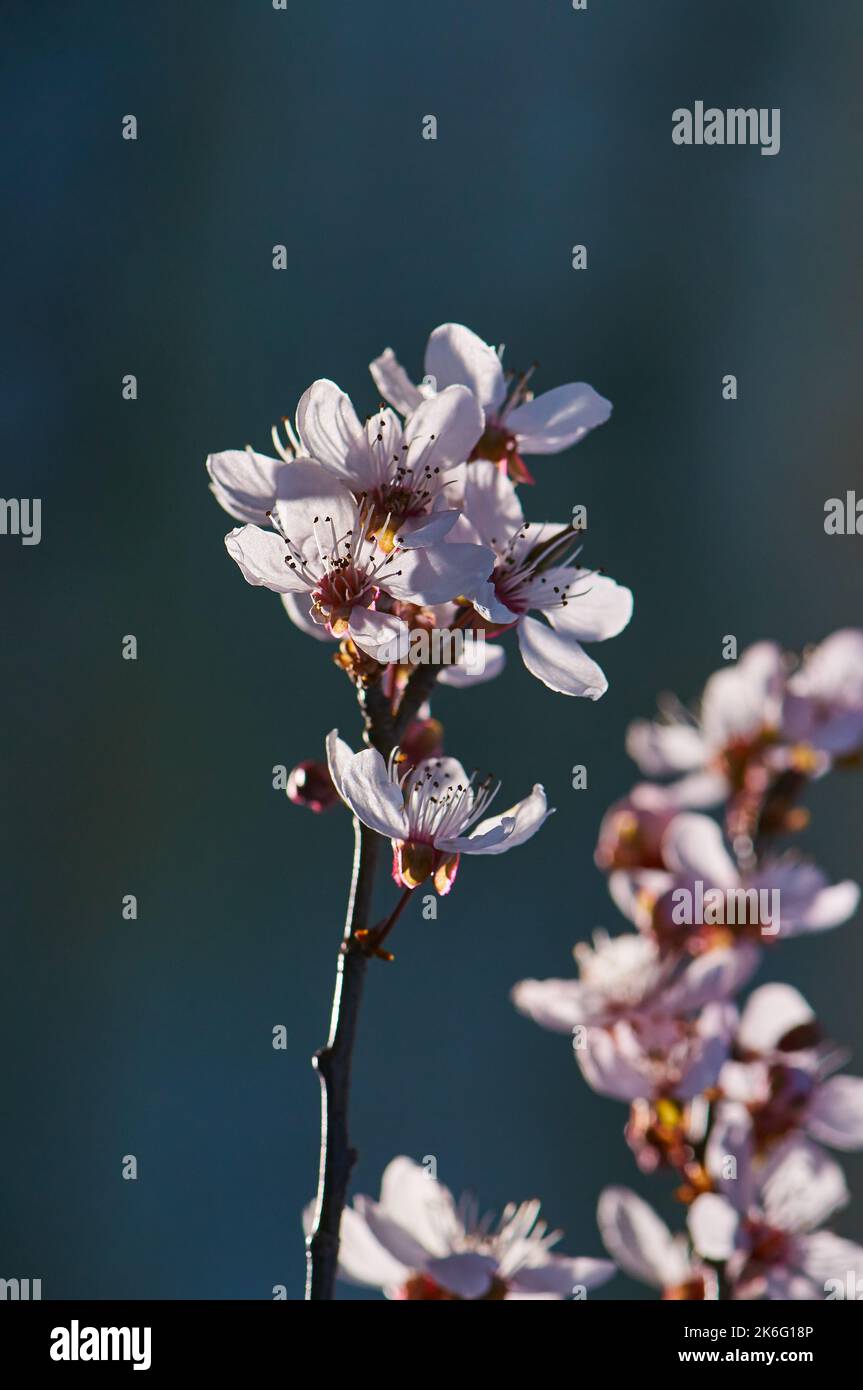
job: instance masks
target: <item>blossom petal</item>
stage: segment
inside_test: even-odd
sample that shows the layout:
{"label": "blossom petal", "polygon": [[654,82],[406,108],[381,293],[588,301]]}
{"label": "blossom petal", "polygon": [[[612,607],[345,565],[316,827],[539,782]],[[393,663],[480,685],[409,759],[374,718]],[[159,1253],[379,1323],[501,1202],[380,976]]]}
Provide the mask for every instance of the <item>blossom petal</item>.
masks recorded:
{"label": "blossom petal", "polygon": [[736,886],[738,879],[737,870],[725,846],[721,828],[709,816],[686,812],[676,816],[665,831],[662,842],[663,857],[671,870],[683,875],[691,875],[708,883],[719,887]]}
{"label": "blossom petal", "polygon": [[562,1298],[570,1296],[578,1286],[588,1290],[599,1287],[613,1277],[616,1272],[614,1264],[607,1260],[586,1258],[574,1258],[549,1254],[542,1264],[521,1267],[514,1272],[508,1281],[509,1297]]}
{"label": "blossom petal", "polygon": [[367,1197],[359,1196],[354,1199],[354,1206],[375,1238],[394,1260],[414,1271],[423,1271],[429,1259],[429,1252],[413,1233],[390,1214],[379,1204]]}
{"label": "blossom petal", "polygon": [[596,700],[606,692],[608,682],[600,667],[588,657],[576,640],[570,636],[558,633],[536,619],[524,617],[518,627],[519,645],[524,663],[528,670],[550,689],[559,693]]}
{"label": "blossom petal", "polygon": [[702,732],[693,725],[678,723],[665,724],[643,720],[638,720],[629,725],[626,736],[626,750],[646,776],[662,776],[691,771],[702,766],[706,752]]}
{"label": "blossom petal", "polygon": [[342,799],[363,824],[380,834],[393,839],[403,838],[407,834],[408,826],[401,792],[389,778],[385,761],[377,749],[367,749],[358,754],[353,754],[348,745],[339,739],[337,730],[332,730],[326,741],[329,770],[335,787]]}
{"label": "blossom petal", "polygon": [[432,1256],[439,1257],[446,1255],[463,1232],[458,1219],[455,1201],[449,1189],[430,1174],[428,1170],[406,1156],[397,1156],[387,1166],[382,1177],[380,1207],[390,1216],[412,1232]]}
{"label": "blossom petal", "polygon": [[400,530],[398,538],[399,544],[408,549],[420,548],[440,542],[448,534],[459,519],[460,513],[455,510],[440,510],[421,520],[420,524],[409,530]]}
{"label": "blossom petal", "polygon": [[502,365],[496,351],[465,326],[454,323],[446,323],[435,329],[430,336],[426,349],[424,367],[426,375],[433,377],[438,391],[452,384],[462,384],[470,388],[485,411],[494,411],[504,399],[506,388]]}
{"label": "blossom petal", "polygon": [[326,642],[331,642],[336,639],[328,631],[326,627],[315,622],[310,615],[308,597],[305,593],[301,596],[294,592],[281,594],[281,601],[290,619],[301,631],[319,641]]}
{"label": "blossom petal", "polygon": [[703,1257],[710,1260],[723,1261],[729,1259],[734,1250],[740,1219],[737,1212],[727,1198],[717,1193],[704,1193],[696,1198],[689,1211],[687,1225],[694,1245]]}
{"label": "blossom petal", "polygon": [[445,603],[473,590],[487,578],[494,564],[493,554],[483,546],[445,542],[437,546],[415,551],[407,550],[399,554],[397,572],[383,575],[381,583],[392,597],[421,604],[434,604]]}
{"label": "blossom petal", "polygon": [[755,734],[765,727],[772,727],[778,720],[785,675],[782,650],[774,642],[760,642],[746,649],[736,664],[719,671],[709,678],[704,689],[701,706],[701,718],[706,737],[713,747],[723,746],[735,738]]}
{"label": "blossom petal", "polygon": [[304,393],[298,405],[296,418],[298,434],[308,454],[331,472],[359,490],[375,485],[376,478],[368,445],[368,436],[357,416],[349,397],[331,380],[319,379]]}
{"label": "blossom petal", "polygon": [[784,1036],[799,1028],[812,1024],[815,1020],[815,1014],[801,994],[790,985],[774,981],[752,992],[743,1010],[737,1032],[737,1044],[745,1053],[768,1054],[776,1049]]}
{"label": "blossom petal", "polygon": [[401,365],[392,349],[388,347],[380,356],[372,361],[369,369],[375,384],[384,399],[403,415],[407,416],[425,399]]}
{"label": "blossom petal", "polygon": [[[539,581],[547,579],[544,601],[530,603],[544,612],[556,631],[571,635],[580,641],[602,641],[618,635],[629,623],[633,610],[633,596],[631,591],[607,576],[576,568],[561,568],[546,576],[538,576]],[[567,598],[563,603],[560,595],[549,593],[556,585]],[[537,585],[535,581],[530,594],[537,592]]]}
{"label": "blossom petal", "polygon": [[837,1162],[808,1140],[796,1136],[780,1147],[768,1161],[761,1179],[762,1201],[768,1220],[779,1229],[794,1233],[808,1232],[823,1224],[834,1212],[848,1202],[849,1194],[842,1170]]}
{"label": "blossom petal", "polygon": [[589,431],[607,421],[612,411],[611,403],[585,383],[573,383],[555,388],[516,408],[507,414],[505,426],[517,435],[519,451],[523,453],[544,454],[560,452],[581,440]]}
{"label": "blossom petal", "polygon": [[516,1008],[541,1026],[557,1032],[570,1033],[574,1027],[585,1021],[588,1011],[585,999],[585,986],[576,979],[564,979],[551,978],[543,980],[527,979],[518,982],[513,988],[510,996]]}
{"label": "blossom petal", "polygon": [[850,1151],[863,1148],[863,1078],[841,1075],[827,1079],[817,1086],[807,1113],[807,1129],[814,1139],[844,1151]]}
{"label": "blossom petal", "polygon": [[383,665],[406,661],[410,650],[410,630],[407,623],[398,616],[366,608],[355,607],[351,613],[348,626],[350,638],[359,649]]}
{"label": "blossom petal", "polygon": [[474,586],[470,593],[466,596],[470,598],[476,611],[489,623],[498,628],[502,627],[510,627],[519,621],[520,615],[511,609],[498,598],[494,583],[490,580],[486,580]]}
{"label": "blossom petal", "polygon": [[408,445],[407,460],[417,473],[444,471],[467,460],[483,432],[484,418],[482,409],[476,397],[466,386],[453,385],[439,390],[415,408],[406,424],[404,432],[404,442]]}
{"label": "blossom petal", "polygon": [[501,554],[510,538],[520,529],[524,522],[523,510],[513,483],[494,463],[478,459],[468,468],[464,489],[464,512],[483,543],[491,547],[497,554]]}
{"label": "blossom petal", "polygon": [[309,584],[285,563],[286,551],[285,543],[275,532],[265,531],[255,525],[248,524],[229,533],[225,538],[226,549],[239,568],[248,583],[255,586],[263,586],[280,593],[296,593],[309,591]]}
{"label": "blossom petal", "polygon": [[744,1105],[732,1102],[722,1102],[718,1106],[705,1151],[705,1166],[717,1189],[741,1214],[745,1214],[755,1197],[753,1166],[754,1150],[751,1118]]}
{"label": "blossom petal", "polygon": [[[859,1298],[859,1281],[863,1276],[863,1246],[828,1231],[818,1231],[812,1234],[801,1236],[795,1241],[794,1252],[801,1269],[818,1286],[819,1296],[823,1296],[827,1280],[840,1280],[846,1297]],[[853,1292],[848,1294],[849,1284]]]}
{"label": "blossom petal", "polygon": [[745,942],[738,945],[712,949],[692,959],[662,997],[663,1010],[672,1013],[686,1013],[694,1011],[713,1001],[726,999],[741,990],[757,969],[760,957],[758,949],[750,943]]}
{"label": "blossom petal", "polygon": [[729,1056],[734,1026],[737,1020],[736,1010],[726,1002],[716,1001],[706,1005],[702,1010],[697,1024],[698,1042],[692,1046],[691,1053],[674,1087],[674,1093],[678,1098],[688,1100],[711,1088],[716,1084],[722,1065]]}
{"label": "blossom petal", "polygon": [[575,1049],[575,1056],[583,1075],[590,1086],[600,1094],[622,1100],[631,1101],[643,1098],[651,1093],[651,1084],[639,1066],[626,1055],[621,1040],[627,1047],[630,1041],[623,1025],[619,1025],[615,1032],[604,1028],[588,1027],[585,1034],[584,1045]]}
{"label": "blossom petal", "polygon": [[249,449],[224,451],[207,456],[206,465],[211,481],[210,487],[219,504],[231,515],[241,521],[255,523],[263,526],[267,524],[267,514],[274,506],[277,494],[277,481],[280,471],[288,465],[284,461],[271,458]]}
{"label": "blossom petal", "polygon": [[536,783],[528,796],[501,814],[484,819],[466,836],[459,836],[438,842],[440,847],[449,850],[471,854],[498,854],[524,843],[534,835],[553,811],[548,809],[544,788]]}
{"label": "blossom petal", "polygon": [[666,1288],[678,1286],[686,1281],[689,1271],[689,1262],[682,1244],[673,1238],[668,1228],[647,1203],[630,1190],[619,1187],[608,1187],[601,1193],[597,1214],[599,1228],[606,1248],[623,1271],[632,1277],[651,1286]]}
{"label": "blossom petal", "polygon": [[355,1284],[381,1288],[391,1288],[404,1282],[410,1275],[410,1269],[384,1248],[372,1232],[362,1215],[351,1207],[346,1207],[342,1213],[340,1231],[339,1260],[339,1274],[342,1279]]}
{"label": "blossom petal", "polygon": [[835,756],[856,752],[863,743],[863,629],[842,629],[832,634],[808,655],[801,669],[790,679],[783,714],[783,727],[786,737],[811,743],[815,747]]}
{"label": "blossom petal", "polygon": [[823,871],[816,865],[788,854],[782,858],[766,861],[751,880],[756,888],[767,888],[778,893],[781,901],[781,936],[785,938],[803,933],[830,929],[848,920],[855,912],[859,904],[860,888],[854,881],[846,880],[832,886]]}
{"label": "blossom petal", "polygon": [[350,489],[314,460],[298,457],[279,474],[279,493],[276,505],[278,519],[285,536],[315,559],[319,559],[319,548],[331,553],[335,539],[342,543],[348,532],[359,524],[358,510]]}
{"label": "blossom petal", "polygon": [[497,1269],[497,1261],[491,1257],[474,1252],[465,1251],[428,1261],[424,1272],[437,1283],[460,1298],[470,1300],[480,1299],[489,1291]]}

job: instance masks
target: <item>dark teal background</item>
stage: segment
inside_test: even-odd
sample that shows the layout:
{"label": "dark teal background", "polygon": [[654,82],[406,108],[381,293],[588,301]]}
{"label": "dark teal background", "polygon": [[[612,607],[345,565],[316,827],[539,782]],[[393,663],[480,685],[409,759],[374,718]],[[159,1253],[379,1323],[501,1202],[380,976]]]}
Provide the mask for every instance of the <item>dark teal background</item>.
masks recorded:
{"label": "dark teal background", "polygon": [[[667,1183],[639,1179],[622,1136],[625,1108],[589,1093],[566,1043],[514,1014],[507,991],[521,976],[568,973],[570,946],[598,926],[621,927],[591,855],[602,810],[636,778],[623,750],[624,729],[666,687],[690,697],[719,663],[723,634],[801,645],[860,618],[860,539],[824,536],[823,501],[861,482],[860,64],[863,13],[853,1],[590,0],[585,14],[563,0],[293,1],[280,13],[267,0],[6,4],[3,8],[5,366],[2,379],[3,495],[43,498],[43,544],[0,538],[3,722],[1,1275],[42,1278],[44,1297],[268,1298],[277,1282],[299,1297],[304,1269],[299,1214],[315,1183],[319,1090],[307,1060],[325,1034],[351,854],[347,816],[307,816],[271,789],[272,766],[319,754],[331,726],[358,741],[352,692],[321,648],[290,627],[275,596],[246,586],[222,547],[230,522],[207,493],[204,454],[249,442],[268,452],[269,427],[318,375],[333,376],[367,412],[377,401],[365,364],[389,343],[417,371],[428,330],[451,318],[506,346],[510,366],[540,359],[539,388],[583,378],[614,402],[613,420],[568,454],[537,461],[530,515],[565,518],[576,501],[589,507],[587,558],[635,589],[636,617],[625,635],[597,650],[612,687],[596,706],[551,695],[515,661],[497,684],[437,700],[453,753],[502,777],[510,801],[542,779],[559,813],[529,846],[498,859],[466,862],[436,925],[411,910],[393,937],[397,963],[371,969],[357,1058],[352,1131],[361,1152],[355,1190],[373,1191],[393,1154],[436,1155],[442,1180],[494,1204],[539,1194],[571,1253],[599,1255],[594,1209],[602,1185],[623,1181],[660,1200]],[[768,970],[804,988],[833,1034],[860,1049],[861,921],[773,954]],[[672,145],[671,111],[694,102],[781,108],[782,152]],[[816,787],[806,844],[835,876],[860,875],[859,781],[846,774]],[[570,768],[587,763],[589,790],[570,790]],[[721,400],[721,377],[738,374],[739,401]],[[138,1183],[121,1181],[122,1155],[138,1156]],[[590,269],[572,271],[569,248],[584,242]],[[139,895],[139,921],[121,919],[125,893]],[[438,115],[438,142],[419,138],[426,113]],[[124,114],[138,116],[138,142],[120,139]],[[599,1296],[644,1296],[620,1278]],[[288,246],[288,271],[272,271],[273,244]],[[137,374],[139,400],[121,400],[124,374]],[[139,661],[120,659],[126,633],[138,636]],[[859,1202],[839,1228],[863,1236]],[[272,1050],[273,1025],[287,1026],[288,1051]],[[381,876],[381,911],[394,892]]]}

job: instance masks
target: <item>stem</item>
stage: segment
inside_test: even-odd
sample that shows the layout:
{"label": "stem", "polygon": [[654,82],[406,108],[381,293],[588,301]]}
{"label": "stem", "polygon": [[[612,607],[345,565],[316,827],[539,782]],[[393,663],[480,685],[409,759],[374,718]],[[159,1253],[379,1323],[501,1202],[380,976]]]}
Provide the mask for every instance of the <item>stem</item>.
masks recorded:
{"label": "stem", "polygon": [[396,924],[401,914],[411,897],[414,890],[410,888],[405,888],[395,907],[390,915],[383,924],[372,933],[367,944],[370,952],[376,952]]}
{"label": "stem", "polygon": [[[348,1114],[353,1052],[368,956],[356,940],[357,931],[368,931],[380,837],[354,819],[355,847],[352,877],[345,926],[338,960],[328,1042],[312,1059],[321,1083],[321,1137],[318,1187],[311,1233],[307,1239],[307,1268],[306,1297],[308,1301],[333,1300],[338,1261],[340,1224],[350,1177],[357,1155],[349,1141]],[[411,675],[395,716],[378,683],[363,689],[359,695],[365,723],[365,741],[387,759],[399,736],[431,693],[437,673],[436,668],[419,666]],[[388,933],[408,899],[407,892],[384,927]]]}
{"label": "stem", "polygon": [[341,1217],[356,1153],[348,1138],[348,1110],[353,1052],[368,957],[353,941],[356,931],[367,928],[372,902],[372,891],[380,837],[354,819],[355,849],[351,887],[341,950],[338,961],[328,1042],[312,1059],[321,1083],[321,1139],[318,1188],[312,1233],[307,1241],[306,1300],[333,1300],[337,1267]]}

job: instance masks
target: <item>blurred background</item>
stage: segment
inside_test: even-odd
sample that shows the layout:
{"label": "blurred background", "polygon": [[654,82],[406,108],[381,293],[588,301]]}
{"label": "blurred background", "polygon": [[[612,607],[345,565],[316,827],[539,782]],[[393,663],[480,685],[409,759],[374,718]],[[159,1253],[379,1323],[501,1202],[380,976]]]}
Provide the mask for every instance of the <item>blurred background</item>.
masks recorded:
{"label": "blurred background", "polygon": [[[318,375],[337,379],[365,414],[377,401],[366,364],[388,344],[417,373],[429,329],[455,319],[505,347],[510,367],[538,360],[537,389],[585,379],[615,403],[612,421],[566,455],[537,460],[529,515],[564,519],[577,501],[589,507],[587,563],[602,565],[637,594],[632,627],[597,653],[612,685],[598,705],[551,695],[514,660],[498,683],[436,700],[452,752],[499,775],[511,800],[542,779],[559,813],[527,848],[493,860],[467,862],[435,925],[412,907],[393,936],[396,964],[370,969],[356,1061],[352,1132],[361,1154],[353,1190],[374,1193],[392,1155],[436,1156],[441,1180],[492,1207],[538,1194],[568,1253],[600,1255],[595,1203],[606,1182],[629,1183],[670,1213],[665,1182],[640,1178],[622,1136],[625,1108],[587,1091],[566,1043],[515,1014],[507,993],[518,978],[571,973],[571,946],[597,928],[623,929],[591,856],[602,811],[637,778],[623,750],[624,727],[668,688],[690,698],[719,664],[723,634],[801,646],[860,619],[860,540],[824,535],[823,501],[859,483],[861,304],[859,147],[861,10],[852,0],[729,0],[723,6],[595,0],[580,14],[565,0],[371,0],[273,8],[270,0],[60,4],[6,0],[3,54],[6,358],[2,380],[3,496],[43,498],[42,544],[2,537],[3,864],[1,1275],[42,1278],[44,1298],[270,1298],[276,1283],[301,1297],[304,1263],[299,1211],[315,1189],[319,1089],[308,1058],[325,1037],[352,850],[348,816],[311,817],[272,789],[272,767],[319,755],[330,727],[359,739],[353,693],[322,648],[290,626],[275,595],[246,586],[222,546],[231,522],[206,491],[206,452],[249,444],[270,453],[269,429]],[[863,1068],[861,920],[771,956],[769,972],[799,985]],[[781,153],[672,145],[671,111],[695,103],[781,108]],[[833,876],[860,875],[860,781],[838,774],[816,789],[805,845]],[[620,1277],[600,1297],[651,1296]],[[863,1200],[837,1228],[863,1238]],[[588,790],[570,790],[573,764],[589,766]],[[589,270],[571,270],[573,244],[588,245]],[[722,401],[721,377],[738,375],[739,400]],[[420,139],[424,115],[438,116],[438,141]],[[124,115],[138,117],[137,143],[120,138]],[[138,1182],[120,1178],[125,1154],[138,1157]],[[138,921],[123,921],[121,899],[138,895]],[[125,634],[138,637],[138,661],[120,658]],[[274,244],[287,245],[288,270],[272,270]],[[121,379],[137,376],[138,400],[122,400]],[[846,1171],[861,1191],[863,1161],[851,1155]],[[287,1027],[288,1050],[272,1049],[275,1025]],[[381,913],[394,890],[381,874]]]}

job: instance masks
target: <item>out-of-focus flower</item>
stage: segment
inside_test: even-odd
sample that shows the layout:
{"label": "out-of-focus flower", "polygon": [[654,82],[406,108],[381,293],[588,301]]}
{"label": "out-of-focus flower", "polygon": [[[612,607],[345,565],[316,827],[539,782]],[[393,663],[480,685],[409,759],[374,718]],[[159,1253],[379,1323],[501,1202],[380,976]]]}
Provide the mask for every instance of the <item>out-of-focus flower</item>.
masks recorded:
{"label": "out-of-focus flower", "polygon": [[[631,591],[600,574],[573,565],[581,533],[566,525],[526,523],[513,483],[487,463],[480,463],[468,470],[464,496],[464,516],[453,534],[491,550],[497,559],[489,578],[468,593],[478,613],[494,631],[516,627],[522,658],[527,669],[554,692],[597,699],[607,690],[607,679],[599,666],[584,652],[581,642],[603,641],[621,633],[632,616],[633,602]],[[547,622],[528,616],[531,611],[539,613]]]}
{"label": "out-of-focus flower", "polygon": [[833,1074],[844,1061],[843,1054],[821,1040],[814,1013],[800,993],[788,985],[773,982],[755,991],[746,1003],[735,1038],[733,1059],[724,1064],[717,1084],[725,1100],[738,1104],[748,1119],[754,1151],[761,1154],[794,1131],[805,1132],[813,1139],[844,1151],[863,1149],[863,1078]]}
{"label": "out-of-focus flower", "polygon": [[603,1026],[642,1015],[682,1015],[696,1011],[706,1004],[725,1000],[745,984],[758,964],[758,951],[750,946],[718,948],[695,957],[683,955],[674,956],[662,953],[655,939],[645,935],[625,934],[612,939],[599,930],[594,935],[594,945],[579,942],[573,951],[579,970],[579,979],[523,980],[513,988],[512,999],[518,1009],[545,1028],[566,1033],[581,1024]]}
{"label": "out-of-focus flower", "polygon": [[396,1157],[384,1171],[379,1202],[361,1195],[342,1214],[338,1268],[342,1277],[350,1282],[382,1289],[388,1298],[399,1301],[512,1300],[560,1300],[598,1287],[614,1275],[614,1266],[607,1260],[569,1257],[551,1252],[563,1233],[549,1230],[539,1218],[539,1201],[508,1205],[497,1225],[491,1215],[480,1218],[474,1200],[465,1197],[457,1205],[448,1189],[408,1157]]}
{"label": "out-of-focus flower", "polygon": [[542,785],[536,784],[528,797],[500,814],[481,819],[501,785],[469,775],[455,758],[445,757],[426,760],[404,771],[395,754],[388,764],[376,749],[366,749],[355,755],[334,729],[327,738],[328,762],[332,779],[342,799],[363,824],[392,841],[394,854],[393,877],[401,886],[412,889],[431,878],[438,893],[448,893],[456,876],[460,854],[495,855],[530,840],[550,814]]}
{"label": "out-of-focus flower", "polygon": [[604,1190],[598,1203],[598,1223],[604,1243],[618,1266],[626,1273],[649,1286],[661,1289],[663,1300],[716,1300],[718,1296],[718,1281],[716,1273],[694,1255],[684,1234],[673,1236],[666,1225],[645,1202],[627,1188],[611,1187]]}
{"label": "out-of-focus flower", "polygon": [[863,629],[842,629],[832,634],[805,656],[801,667],[788,681],[782,716],[786,737],[790,740],[808,745],[835,758],[847,757],[863,751]]}
{"label": "out-of-focus flower", "polygon": [[[848,1201],[849,1195],[841,1168],[828,1155],[805,1139],[794,1136],[780,1146],[757,1171],[730,1130],[735,1125],[745,1133],[747,1127],[731,1113],[711,1135],[712,1163],[721,1190],[697,1196],[689,1211],[688,1226],[695,1249],[707,1260],[725,1263],[725,1277],[736,1299],[823,1300],[830,1281],[845,1282],[850,1273],[855,1282],[863,1272],[863,1247],[820,1228]],[[717,1163],[727,1164],[730,1156],[737,1160],[732,1175],[722,1176]]]}
{"label": "out-of-focus flower", "polygon": [[592,1088],[601,1094],[628,1101],[669,1099],[679,1101],[690,1100],[713,1086],[730,1051],[736,1013],[729,1004],[713,1003],[705,1006],[695,1020],[672,1015],[634,1016],[605,1027],[588,1027],[574,1052],[582,1073]]}
{"label": "out-of-focus flower", "polygon": [[640,782],[625,796],[611,806],[602,818],[595,853],[595,862],[602,871],[667,868],[662,856],[662,836],[681,805],[670,788]]}
{"label": "out-of-focus flower", "polygon": [[347,488],[312,460],[298,459],[284,468],[279,478],[280,494],[271,517],[279,532],[248,524],[229,533],[224,544],[248,582],[280,593],[307,596],[310,620],[335,637],[349,636],[356,646],[372,657],[406,648],[410,637],[408,625],[395,614],[384,611],[387,600],[420,604],[444,603],[482,581],[494,562],[490,552],[477,545],[438,543],[436,523],[430,522],[431,532],[420,529],[399,538],[391,549],[382,550],[375,532]]}
{"label": "out-of-focus flower", "polygon": [[293,803],[317,813],[325,811],[338,803],[339,799],[326,764],[319,761],[305,760],[292,769],[289,775],[286,789],[288,797]]}
{"label": "out-of-focus flower", "polygon": [[741,870],[726,847],[719,825],[706,815],[682,812],[671,821],[662,838],[661,853],[669,871],[616,871],[610,875],[609,889],[617,905],[640,929],[653,932],[668,948],[697,952],[712,944],[746,939],[767,942],[836,927],[855,913],[860,897],[858,885],[849,879],[831,886],[823,872],[813,864],[794,855],[762,858],[751,870]]}
{"label": "out-of-focus flower", "polygon": [[[626,749],[646,776],[675,776],[696,771],[710,774],[713,780],[713,802],[718,802],[731,792],[740,792],[753,765],[758,767],[779,737],[785,682],[785,668],[781,649],[773,642],[761,642],[745,650],[736,663],[711,675],[704,688],[698,721],[677,702],[666,701],[664,722],[635,721],[627,732]],[[708,783],[701,778],[692,785],[701,800],[697,804],[708,804]]]}
{"label": "out-of-focus flower", "polygon": [[425,382],[416,387],[389,347],[369,367],[380,393],[400,412],[409,415],[421,408],[423,403],[456,383],[470,387],[484,413],[485,427],[471,454],[471,460],[488,460],[503,469],[517,482],[533,481],[521,455],[559,453],[582,439],[587,432],[606,421],[611,413],[611,404],[584,382],[561,386],[534,399],[528,385],[532,371],[507,381],[499,353],[462,324],[447,323],[435,328],[428,341],[424,360]]}

